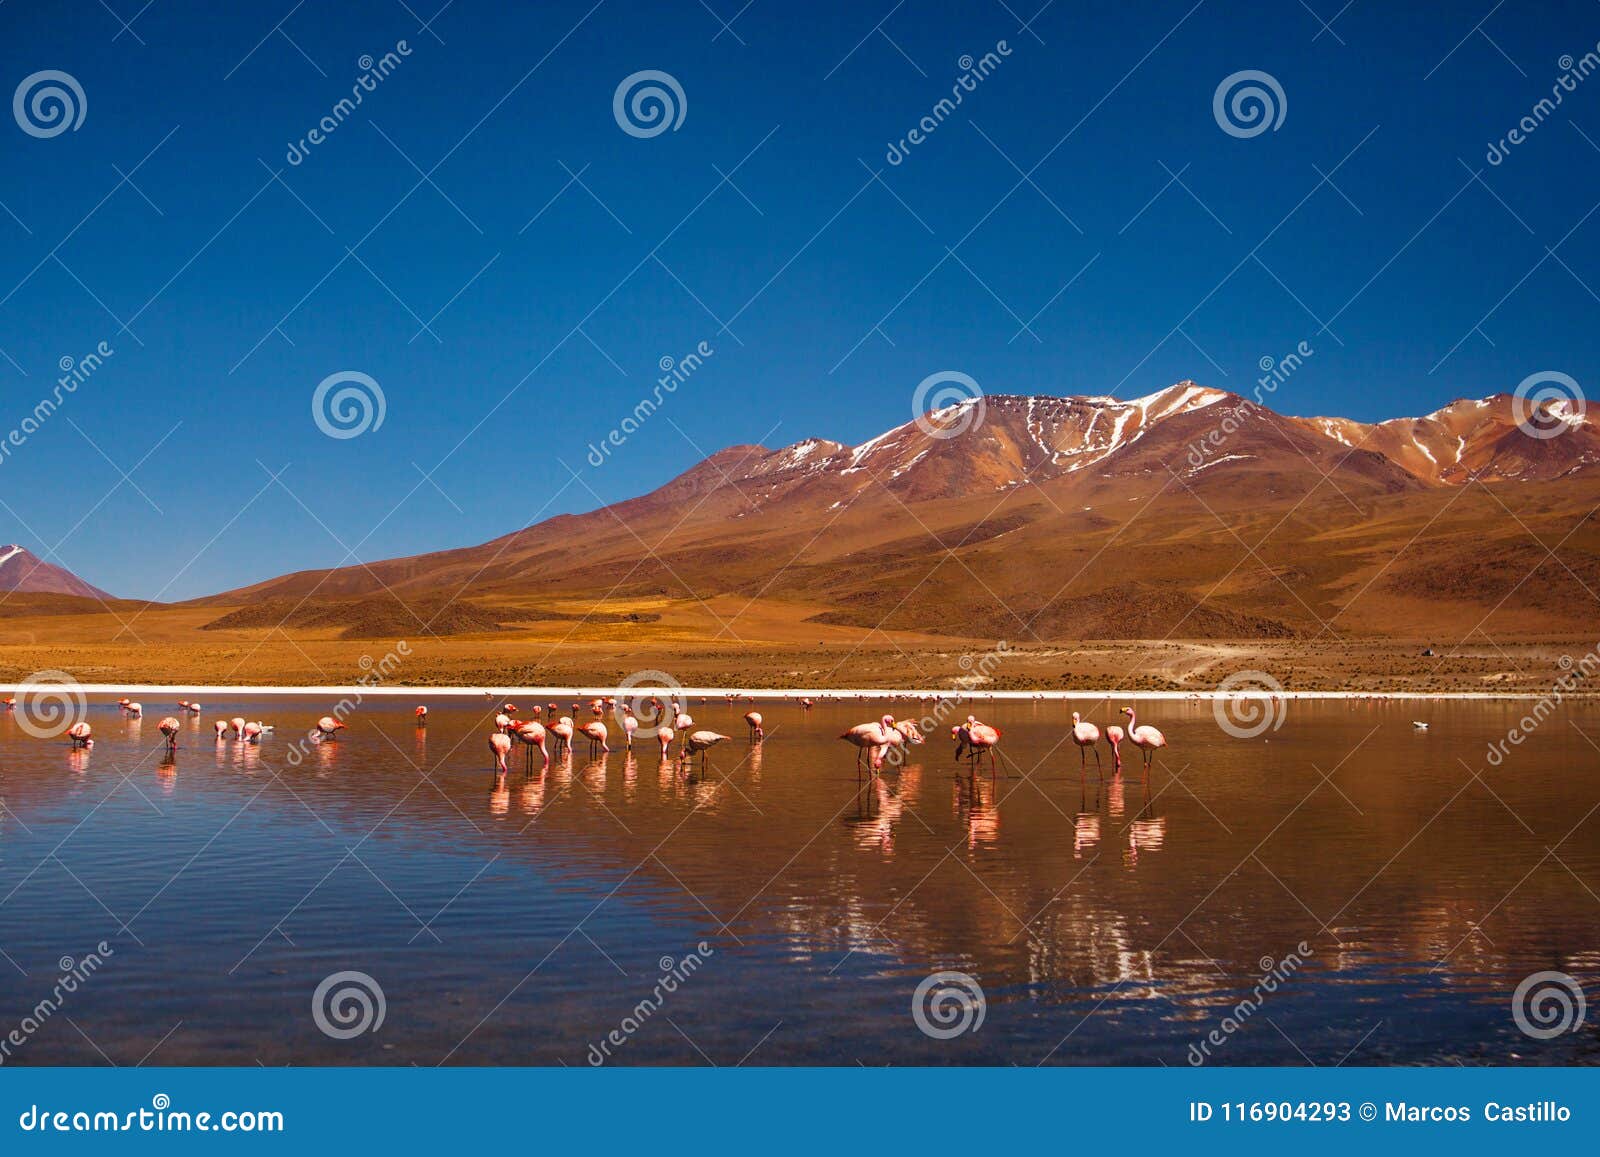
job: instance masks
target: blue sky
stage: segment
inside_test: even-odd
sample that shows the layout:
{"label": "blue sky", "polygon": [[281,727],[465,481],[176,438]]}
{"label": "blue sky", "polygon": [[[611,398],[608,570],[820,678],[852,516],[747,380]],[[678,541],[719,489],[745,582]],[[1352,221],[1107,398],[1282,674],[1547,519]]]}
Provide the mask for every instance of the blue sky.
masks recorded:
{"label": "blue sky", "polygon": [[[1261,361],[1308,341],[1316,352],[1273,401],[1284,412],[1377,418],[1419,413],[1556,369],[1590,385],[1600,344],[1600,76],[1585,80],[1494,166],[1485,156],[1600,38],[1600,4],[1152,3],[1125,7],[1031,0],[879,3],[674,3],[381,0],[334,5],[12,1],[0,7],[0,96],[43,69],[72,75],[88,106],[79,128],[43,138],[0,116],[0,440],[52,392],[60,363],[108,343],[115,353],[0,463],[0,541],[17,540],[119,595],[184,599],[297,569],[479,542],[538,519],[639,494],[732,442],[784,444],[815,435],[855,443],[909,418],[912,389],[931,372],[959,369],[989,392],[1145,394],[1181,378],[1246,391]],[[350,439],[326,437],[310,412],[317,383],[342,370],[368,374],[384,392],[384,424]],[[1285,94],[1283,123],[1252,137],[1225,133],[1212,112],[1218,83],[1243,69],[1270,73]],[[652,137],[625,133],[612,113],[618,83],[642,69],[669,73],[686,97],[682,124]],[[705,341],[716,352],[598,469],[585,458],[675,360]],[[400,40],[410,51],[298,165],[285,155]],[[898,165],[885,155],[999,41],[1010,51]]]}

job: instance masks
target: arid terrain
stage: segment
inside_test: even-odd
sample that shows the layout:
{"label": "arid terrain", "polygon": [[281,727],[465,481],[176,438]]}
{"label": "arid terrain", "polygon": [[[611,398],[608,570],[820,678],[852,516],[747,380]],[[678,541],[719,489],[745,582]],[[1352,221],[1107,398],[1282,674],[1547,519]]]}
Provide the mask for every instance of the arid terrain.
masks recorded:
{"label": "arid terrain", "polygon": [[853,448],[813,439],[783,449],[731,446],[650,494],[585,514],[558,516],[478,546],[281,577],[186,603],[161,605],[74,595],[27,587],[0,595],[0,682],[52,668],[86,682],[349,684],[403,639],[410,653],[388,681],[417,684],[602,686],[641,669],[665,671],[688,686],[908,687],[1210,689],[1235,670],[1263,670],[1291,690],[1544,691],[1561,672],[1558,659],[1594,649],[1600,584],[1600,436],[1578,414],[1547,413],[1558,434],[1536,438],[1518,427],[1509,395],[1457,402],[1428,417],[1365,425],[1341,419],[1289,419],[1239,396],[1182,383],[1139,400],[994,396],[938,411]]}

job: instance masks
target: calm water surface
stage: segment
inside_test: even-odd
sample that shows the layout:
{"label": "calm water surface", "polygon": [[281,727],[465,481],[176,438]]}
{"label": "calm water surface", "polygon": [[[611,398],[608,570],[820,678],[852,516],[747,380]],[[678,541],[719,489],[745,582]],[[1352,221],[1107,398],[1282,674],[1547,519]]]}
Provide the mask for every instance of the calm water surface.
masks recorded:
{"label": "calm water surface", "polygon": [[[1066,729],[1074,706],[1102,724],[1116,718],[1106,703],[980,703],[967,707],[1004,731],[997,776],[959,769],[948,740],[929,740],[903,768],[863,784],[839,731],[880,714],[922,715],[914,703],[762,704],[769,736],[758,748],[746,742],[742,705],[692,703],[697,724],[736,736],[690,775],[661,764],[653,747],[557,761],[544,773],[491,774],[484,702],[434,696],[363,705],[343,738],[290,767],[286,752],[331,702],[245,694],[208,703],[168,761],[155,722],[172,707],[148,697],[142,725],[96,702],[92,753],[28,736],[9,715],[0,724],[0,1037],[52,992],[62,956],[78,960],[104,940],[113,954],[5,1063],[586,1064],[614,1029],[613,1064],[1184,1063],[1270,969],[1287,976],[1212,1052],[1211,1064],[1589,1062],[1600,1059],[1600,750],[1600,708],[1562,710],[1497,769],[1484,756],[1525,708],[1504,703],[1289,703],[1281,729],[1247,741],[1225,735],[1207,702],[1145,702],[1140,716],[1172,741],[1147,781],[1134,749],[1121,776],[1083,779]],[[1509,1014],[1515,984],[1541,969],[1561,969],[1590,984],[1590,1024],[1548,1042],[1523,1036]],[[326,1036],[311,1014],[317,984],[341,969],[369,973],[385,993],[382,1028],[345,1041]],[[986,997],[982,1026],[947,1040],[925,1035],[911,1013],[918,982],[943,969],[970,974]],[[260,746],[212,742],[211,720],[236,714],[276,724]],[[635,1022],[637,1007],[693,953],[699,968]],[[431,704],[426,731],[412,725],[413,702]]]}

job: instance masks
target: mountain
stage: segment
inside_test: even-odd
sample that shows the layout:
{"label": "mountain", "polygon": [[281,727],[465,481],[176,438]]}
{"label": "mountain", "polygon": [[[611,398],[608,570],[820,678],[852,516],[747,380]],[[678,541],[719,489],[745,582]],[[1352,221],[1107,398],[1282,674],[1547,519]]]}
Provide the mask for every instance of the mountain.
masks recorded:
{"label": "mountain", "polygon": [[[1586,588],[1600,589],[1600,533],[1583,520],[1600,490],[1600,435],[1576,413],[1557,412],[1561,436],[1539,440],[1517,429],[1509,395],[1454,403],[1426,417],[1368,424],[1333,418],[1291,418],[1238,395],[1185,381],[1139,399],[989,395],[932,411],[856,446],[814,438],[781,448],[728,446],[649,494],[580,515],[561,515],[477,546],[324,571],[299,572],[196,602],[227,607],[280,599],[337,605],[356,617],[410,618],[416,632],[451,633],[448,621],[404,609],[454,597],[492,603],[499,621],[549,615],[518,600],[557,601],[609,614],[654,600],[696,602],[737,638],[729,617],[772,605],[816,624],[1027,641],[1112,638],[1279,638],[1342,632],[1396,634],[1448,628],[1477,605],[1524,632],[1581,623],[1589,616]],[[1537,591],[1494,562],[1500,556],[1542,569]],[[1539,562],[1558,543],[1562,559]]]}
{"label": "mountain", "polygon": [[61,594],[111,601],[112,596],[84,581],[66,569],[43,561],[19,544],[0,545],[0,592],[15,592]]}
{"label": "mountain", "polygon": [[1502,393],[1478,400],[1460,399],[1422,418],[1397,418],[1373,425],[1340,418],[1300,419],[1300,423],[1345,445],[1374,449],[1421,479],[1444,485],[1459,485],[1470,481],[1538,481],[1565,477],[1600,463],[1600,433],[1568,400],[1546,403],[1528,418],[1534,428],[1557,432],[1549,438],[1532,437],[1518,428],[1512,395]]}

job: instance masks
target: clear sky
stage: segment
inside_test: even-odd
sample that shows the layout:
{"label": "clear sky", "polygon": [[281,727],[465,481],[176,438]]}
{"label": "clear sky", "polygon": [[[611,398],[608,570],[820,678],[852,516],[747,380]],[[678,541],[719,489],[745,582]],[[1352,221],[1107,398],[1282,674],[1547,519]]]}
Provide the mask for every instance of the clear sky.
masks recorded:
{"label": "clear sky", "polygon": [[[1307,342],[1316,352],[1272,400],[1282,412],[1382,419],[1504,389],[1543,369],[1595,382],[1600,339],[1600,75],[1573,82],[1557,108],[1532,111],[1600,40],[1600,4],[1161,2],[1115,5],[1017,0],[839,2],[552,0],[534,5],[432,0],[206,4],[168,0],[13,0],[0,6],[0,96],[45,69],[71,75],[86,106],[75,130],[0,119],[0,442],[54,392],[61,359],[114,351],[44,422],[0,457],[0,542],[16,540],[119,595],[178,600],[296,570],[480,542],[539,519],[646,492],[725,444],[825,437],[856,443],[908,419],[915,385],[936,370],[966,372],[988,392],[1145,394],[1182,378],[1247,391],[1261,362]],[[354,438],[329,438],[312,418],[313,391],[341,370],[370,375],[384,397],[384,422]],[[625,132],[613,110],[619,83],[643,69],[669,73],[683,93],[681,124],[654,136]],[[1219,83],[1244,69],[1269,73],[1284,94],[1281,124],[1225,132],[1213,109]],[[704,341],[714,352],[597,468],[588,450],[656,389],[661,358],[681,359]],[[387,51],[396,61],[347,114],[333,111],[358,83]],[[1530,114],[1535,126],[1494,165],[1485,154]],[[935,112],[967,74],[959,107]]]}

